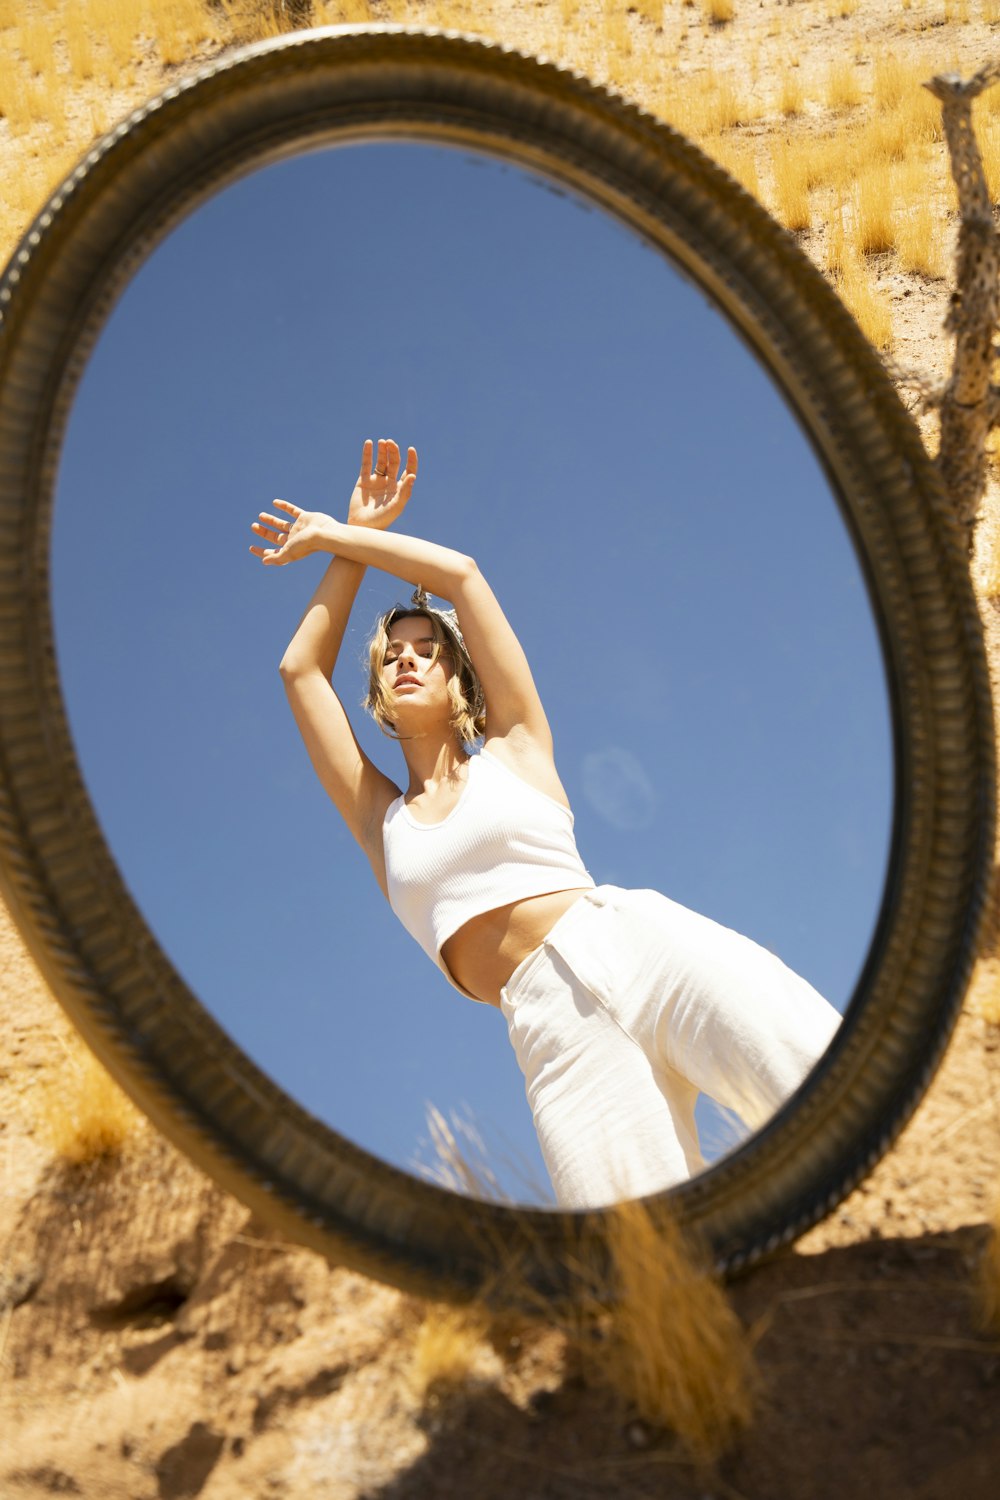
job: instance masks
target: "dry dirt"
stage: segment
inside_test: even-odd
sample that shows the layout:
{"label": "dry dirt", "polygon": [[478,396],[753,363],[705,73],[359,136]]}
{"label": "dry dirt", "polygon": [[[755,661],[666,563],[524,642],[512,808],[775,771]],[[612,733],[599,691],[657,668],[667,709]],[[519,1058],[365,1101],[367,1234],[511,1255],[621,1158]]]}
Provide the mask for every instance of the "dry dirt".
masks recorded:
{"label": "dry dirt", "polygon": [[[864,1185],[794,1247],[732,1286],[733,1302],[754,1333],[761,1383],[757,1421],[716,1469],[698,1469],[669,1435],[638,1426],[552,1331],[500,1330],[480,1343],[469,1377],[452,1397],[422,1401],[411,1380],[415,1334],[426,1309],[411,1298],[280,1243],[148,1130],[121,1164],[72,1168],[51,1159],[35,1109],[39,1081],[65,1066],[67,1028],[5,912],[0,908],[0,963],[4,1024],[0,1042],[0,1498],[10,1500],[65,1494],[112,1500],[309,1496],[333,1500],[468,1497],[656,1496],[823,1500],[849,1491],[933,1500],[993,1496],[1000,1470],[1000,1338],[979,1323],[973,1287],[1000,1185],[1000,1033],[983,1018],[995,977],[981,964],[950,1051],[928,1095],[898,1143]],[[780,13],[787,44],[815,71],[842,51],[866,58],[899,43],[910,9],[873,3],[834,23],[825,0],[788,5],[738,3],[733,27],[711,29],[693,11],[684,67],[745,57]],[[940,378],[949,352],[940,328],[948,287],[887,269],[882,278],[895,307],[899,357]],[[955,22],[906,35],[926,53],[930,73],[957,59],[967,71],[1000,49],[1000,30]],[[494,4],[494,30],[521,45],[551,46],[551,7]],[[114,105],[153,91],[162,75],[149,63]],[[996,494],[987,496],[979,574],[997,526]],[[0,134],[5,183],[19,169],[18,144]],[[983,605],[994,667],[1000,666],[996,605]]]}

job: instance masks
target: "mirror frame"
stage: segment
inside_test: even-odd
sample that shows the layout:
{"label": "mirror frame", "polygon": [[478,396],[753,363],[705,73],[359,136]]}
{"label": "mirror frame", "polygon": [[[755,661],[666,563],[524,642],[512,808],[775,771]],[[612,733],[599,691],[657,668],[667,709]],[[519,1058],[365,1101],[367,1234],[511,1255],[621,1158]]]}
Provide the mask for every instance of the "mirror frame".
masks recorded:
{"label": "mirror frame", "polygon": [[543,175],[613,215],[663,252],[720,310],[785,395],[826,472],[858,554],[881,636],[895,737],[895,813],[884,899],[863,973],[836,1041],[798,1093],[744,1147],[661,1198],[729,1273],[790,1240],[824,1215],[867,1173],[897,1135],[927,1086],[957,1017],[972,963],[993,858],[994,733],[986,657],[965,554],[935,470],[879,359],[826,281],[762,207],[676,131],[578,75],[483,40],[395,25],[305,31],[235,51],[170,87],[98,141],[34,220],[0,281],[0,510],[6,542],[0,564],[0,886],[47,981],[90,1046],[156,1125],[199,1165],[287,1238],[384,1280],[435,1296],[491,1295],[501,1302],[572,1297],[572,1261],[605,1264],[607,1213],[571,1214],[482,1203],[416,1179],[366,1153],[298,1106],[241,1052],[190,992],[138,912],[105,842],[81,777],[60,691],[49,600],[49,549],[56,468],[71,401],[89,351],[126,280],[170,229],[215,191],[252,170],[306,148],[388,139],[429,142],[484,152]]}

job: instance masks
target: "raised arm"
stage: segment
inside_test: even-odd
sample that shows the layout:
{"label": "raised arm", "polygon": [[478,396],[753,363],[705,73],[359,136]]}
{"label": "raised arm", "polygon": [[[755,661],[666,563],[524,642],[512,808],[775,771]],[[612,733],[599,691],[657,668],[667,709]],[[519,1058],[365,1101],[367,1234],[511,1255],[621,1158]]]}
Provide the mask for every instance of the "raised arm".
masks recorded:
{"label": "raised arm", "polygon": [[[368,856],[381,887],[386,890],[381,828],[386,809],[400,789],[377,769],[359,745],[342,704],[330,681],[356,595],[365,571],[365,564],[335,555],[323,576],[281,661],[280,668],[289,702],[317,775],[353,834]],[[361,469],[349,507],[349,524],[357,529],[386,526],[401,512],[410,496],[416,472],[416,454],[411,448],[406,470],[399,478],[399,452],[395,445],[381,442],[373,473],[371,442],[364,446]],[[265,540],[273,537],[272,517],[263,515],[252,529]],[[266,549],[255,545],[249,550],[266,561]]]}
{"label": "raised arm", "polygon": [[321,512],[307,512],[283,500],[274,501],[282,516],[262,514],[263,531],[275,544],[260,554],[265,564],[283,565],[316,551],[332,552],[340,559],[367,566],[373,566],[451,602],[456,610],[469,653],[482,682],[487,706],[487,737],[504,739],[513,733],[534,743],[538,749],[551,754],[551,733],[525,654],[496,597],[472,557],[420,538],[346,525]]}

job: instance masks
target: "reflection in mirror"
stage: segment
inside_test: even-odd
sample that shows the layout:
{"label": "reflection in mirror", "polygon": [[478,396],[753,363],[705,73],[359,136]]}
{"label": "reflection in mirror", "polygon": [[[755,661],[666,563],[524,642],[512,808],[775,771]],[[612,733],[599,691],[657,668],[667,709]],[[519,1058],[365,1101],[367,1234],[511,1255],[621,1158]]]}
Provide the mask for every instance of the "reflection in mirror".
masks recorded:
{"label": "reflection in mirror", "polygon": [[[305,1107],[362,1146],[405,1169],[434,1163],[426,1106],[474,1124],[502,1192],[519,1202],[550,1202],[550,1190],[502,1014],[459,996],[390,914],[361,853],[317,782],[286,704],[277,665],[327,559],[266,571],[248,552],[248,522],[277,497],[344,517],[364,437],[391,436],[420,450],[420,475],[402,528],[477,558],[523,642],[553,728],[558,769],[574,810],[579,851],[596,881],[653,888],[769,948],[843,1012],[863,964],[881,897],[892,809],[890,725],[876,631],[861,574],[822,470],[770,379],[699,290],[623,225],[517,168],[440,146],[380,143],[318,151],[256,172],[218,195],[170,234],[129,285],[103,332],[77,394],[61,462],[53,542],[53,596],[60,671],[81,766],[109,844],[144,916],[195,993],[252,1058]],[[367,635],[378,612],[411,590],[369,569],[334,676],[364,749],[397,782],[404,774],[400,753],[360,711]],[[707,1161],[733,1146],[737,1127],[702,1100],[697,1117]]]}

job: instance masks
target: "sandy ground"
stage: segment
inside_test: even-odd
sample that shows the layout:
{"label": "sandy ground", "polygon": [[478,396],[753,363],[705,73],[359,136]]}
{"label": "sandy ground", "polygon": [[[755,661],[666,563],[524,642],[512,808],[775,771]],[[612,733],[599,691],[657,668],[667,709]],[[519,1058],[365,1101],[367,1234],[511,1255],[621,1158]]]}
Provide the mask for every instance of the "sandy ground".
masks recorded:
{"label": "sandy ground", "polygon": [[[913,1122],[864,1184],[797,1245],[734,1284],[730,1295],[754,1337],[761,1384],[756,1422],[715,1469],[698,1469],[671,1435],[640,1425],[552,1330],[497,1328],[474,1346],[468,1374],[454,1394],[427,1401],[414,1385],[414,1347],[425,1308],[413,1299],[279,1243],[148,1130],[121,1165],[70,1168],[54,1162],[38,1117],[41,1082],[66,1065],[67,1028],[4,911],[0,910],[3,1029],[0,1035],[0,1496],[179,1497],[485,1497],[656,1496],[823,1500],[853,1489],[933,1500],[994,1495],[1000,1463],[1000,1337],[982,1328],[973,1289],[1000,1183],[1000,1031],[987,1019],[996,989],[989,967],[981,964],[949,1054]],[[732,26],[710,27],[698,7],[666,6],[663,29],[677,34],[672,76],[697,79],[715,68],[768,79],[791,57],[815,81],[837,56],[853,57],[860,72],[893,50],[918,55],[931,73],[955,62],[968,72],[999,48],[1000,34],[974,2],[966,24],[958,6],[861,4],[846,18],[824,0],[740,5]],[[885,257],[874,269],[893,310],[897,360],[939,380],[947,367],[946,282],[902,273]],[[495,3],[488,10],[494,30],[524,47],[559,50],[561,6]],[[0,202],[10,227],[20,212],[15,181],[45,163],[45,130],[15,137],[0,119]],[[164,74],[151,50],[128,86],[101,99],[110,117],[157,87]],[[811,104],[796,119],[763,118],[747,134],[818,130],[830,121]],[[581,36],[594,32],[592,69],[608,51],[599,6],[571,6]],[[975,575],[985,577],[999,512],[992,489],[985,504]],[[1000,619],[993,601],[982,604],[994,668],[1000,661]],[[799,236],[806,251],[823,261],[823,222]]]}

